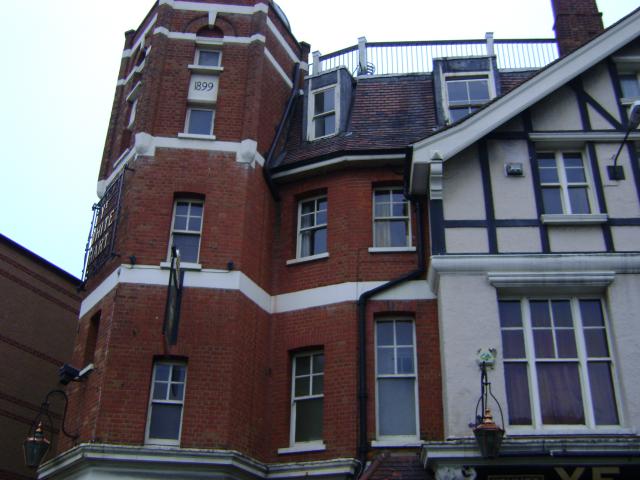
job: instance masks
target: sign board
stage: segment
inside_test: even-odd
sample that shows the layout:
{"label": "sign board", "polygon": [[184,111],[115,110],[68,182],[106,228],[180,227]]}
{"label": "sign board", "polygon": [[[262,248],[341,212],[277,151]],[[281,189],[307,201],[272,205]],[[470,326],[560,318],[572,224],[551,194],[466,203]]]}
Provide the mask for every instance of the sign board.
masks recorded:
{"label": "sign board", "polygon": [[190,80],[188,96],[188,100],[191,102],[197,102],[209,104],[215,103],[217,99],[219,79],[218,75],[200,74],[193,73]]}
{"label": "sign board", "polygon": [[182,292],[182,286],[184,279],[184,273],[180,268],[180,255],[175,246],[172,246],[171,261],[166,305],[165,310],[165,317],[163,327],[163,334],[168,345],[175,345],[177,342]]}
{"label": "sign board", "polygon": [[474,466],[475,480],[633,480],[640,479],[640,464],[628,464],[626,458],[618,463],[607,465],[591,464],[587,462],[583,465],[561,465],[499,466]]}
{"label": "sign board", "polygon": [[83,276],[84,280],[96,274],[103,265],[114,255],[116,233],[119,214],[123,183],[124,183],[124,170],[111,184],[106,190],[104,195],[98,203],[93,206],[94,214],[85,253],[85,266]]}

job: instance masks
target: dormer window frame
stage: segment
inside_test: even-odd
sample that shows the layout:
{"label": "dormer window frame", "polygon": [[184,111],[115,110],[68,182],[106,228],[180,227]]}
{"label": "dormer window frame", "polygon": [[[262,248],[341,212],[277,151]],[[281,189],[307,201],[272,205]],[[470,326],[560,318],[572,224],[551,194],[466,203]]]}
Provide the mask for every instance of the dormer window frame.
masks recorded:
{"label": "dormer window frame", "polygon": [[[309,96],[307,126],[308,140],[313,141],[334,136],[339,132],[340,118],[340,82],[338,77],[336,82],[329,85],[323,86],[310,91]],[[315,104],[316,96],[332,89],[334,92],[334,101],[333,108],[322,111],[318,113],[315,112]],[[333,132],[322,135],[316,136],[316,121],[326,118],[331,115],[335,116]]]}
{"label": "dormer window frame", "polygon": [[[492,70],[485,70],[482,71],[447,72],[443,75],[442,84],[442,100],[445,117],[445,124],[451,124],[459,120],[474,112],[470,111],[466,115],[455,120],[452,117],[451,110],[464,108],[477,110],[496,97],[495,79]],[[474,80],[485,80],[487,84],[488,95],[488,99],[476,102],[471,99],[467,102],[457,102],[452,105],[449,98],[449,93],[448,86],[449,82],[462,81],[472,81]]]}

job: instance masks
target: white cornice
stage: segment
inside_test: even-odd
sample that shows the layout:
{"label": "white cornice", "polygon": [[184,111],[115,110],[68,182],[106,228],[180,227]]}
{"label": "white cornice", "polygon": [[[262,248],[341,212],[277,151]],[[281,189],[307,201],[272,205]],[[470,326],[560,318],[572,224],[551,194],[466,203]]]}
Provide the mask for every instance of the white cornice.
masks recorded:
{"label": "white cornice", "polygon": [[[529,138],[534,142],[557,142],[564,143],[573,141],[578,142],[606,142],[619,143],[626,137],[623,132],[613,131],[577,131],[555,132],[533,132],[529,134]],[[634,131],[628,135],[628,140],[640,140],[640,132]]]}
{"label": "white cornice", "polygon": [[540,284],[546,278],[549,282],[558,284],[572,282],[612,282],[615,274],[640,274],[640,254],[632,253],[597,253],[595,254],[538,254],[512,255],[508,254],[494,255],[440,255],[431,257],[428,275],[428,282],[432,291],[437,293],[440,274],[456,274],[487,275],[489,280],[498,283],[511,279],[513,284],[524,281],[528,276],[530,285]]}
{"label": "white cornice", "polygon": [[267,16],[267,25],[270,30],[283,48],[288,55],[293,61],[297,63],[301,61],[296,54],[291,48],[284,37],[277,28],[275,24]]}
{"label": "white cornice", "polygon": [[446,161],[515,116],[550,94],[594,65],[611,55],[637,37],[640,30],[640,10],[638,10],[582,47],[544,69],[516,88],[479,111],[461,123],[414,144],[414,151],[410,183],[412,191],[425,183],[426,179],[416,177],[414,171],[416,164],[429,163],[433,154],[438,151]]}
{"label": "white cornice", "polygon": [[[203,269],[198,271],[186,271],[184,285],[188,288],[196,288],[238,291],[267,313],[282,313],[346,302],[355,302],[361,294],[385,283],[384,281],[356,282],[347,282],[303,290],[272,296],[242,272],[210,269]],[[79,317],[85,315],[116,287],[120,284],[167,286],[169,278],[169,270],[158,266],[140,265],[132,266],[124,264],[117,268],[90,293],[86,296],[81,305]],[[408,282],[375,296],[375,300],[435,300],[435,296],[429,289],[425,280]]]}
{"label": "white cornice", "polygon": [[293,85],[292,80],[288,77],[286,73],[273,56],[269,50],[265,47],[264,53],[266,57],[269,61],[274,67],[280,76],[291,89]]}
{"label": "white cornice", "polygon": [[123,50],[122,58],[129,58],[136,50],[141,44],[144,40],[149,31],[155,24],[157,20],[157,13],[151,19],[145,29],[139,37],[137,41],[133,44],[131,48]]}
{"label": "white cornice", "polygon": [[308,477],[337,478],[350,478],[357,469],[357,460],[348,458],[315,461],[266,464],[235,450],[192,449],[173,447],[137,446],[106,444],[91,444],[83,443],[55,457],[42,465],[38,472],[41,479],[56,478],[64,472],[72,471],[87,478],[95,476],[105,479],[118,478],[157,478],[160,466],[163,476],[188,480],[215,477],[245,478],[259,480],[279,479]]}
{"label": "white cornice", "polygon": [[278,172],[272,175],[272,179],[279,179],[293,176],[319,169],[344,163],[354,163],[371,161],[392,160],[400,160],[406,158],[406,154],[386,154],[376,155],[367,154],[363,155],[345,155],[306,165],[289,169],[284,171]]}
{"label": "white cornice", "polygon": [[186,10],[207,12],[252,15],[258,12],[268,13],[268,5],[264,3],[259,3],[254,6],[244,6],[220,4],[201,3],[176,0],[158,0],[159,5],[167,5],[176,10]]}

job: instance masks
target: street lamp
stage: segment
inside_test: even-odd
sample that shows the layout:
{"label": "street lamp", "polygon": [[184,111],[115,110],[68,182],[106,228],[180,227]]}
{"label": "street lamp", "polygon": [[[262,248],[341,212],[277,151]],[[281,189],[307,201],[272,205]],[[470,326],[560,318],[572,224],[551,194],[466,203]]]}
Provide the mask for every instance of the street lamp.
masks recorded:
{"label": "street lamp", "polygon": [[636,100],[630,107],[629,120],[627,130],[623,139],[613,159],[613,165],[606,166],[610,180],[624,180],[625,178],[624,171],[622,166],[617,165],[618,158],[632,130],[636,129],[640,124],[640,100]]}
{"label": "street lamp", "polygon": [[65,402],[64,410],[62,418],[61,430],[64,435],[73,440],[77,439],[79,435],[68,433],[65,428],[65,423],[68,404],[68,398],[64,391],[60,390],[51,390],[46,396],[40,407],[38,414],[32,423],[28,435],[23,444],[25,463],[28,468],[36,468],[40,465],[48,450],[51,442],[45,437],[43,425],[43,419],[47,419],[51,429],[53,424],[49,410],[49,400],[50,396],[57,394],[62,396]]}
{"label": "street lamp", "polygon": [[490,397],[497,406],[501,417],[501,424],[504,425],[504,421],[501,407],[498,401],[491,391],[491,384],[488,380],[487,374],[488,362],[483,360],[480,364],[481,374],[481,394],[476,406],[476,422],[472,429],[480,450],[481,454],[484,458],[494,458],[498,456],[505,430],[494,422],[492,413],[489,407],[489,399]]}

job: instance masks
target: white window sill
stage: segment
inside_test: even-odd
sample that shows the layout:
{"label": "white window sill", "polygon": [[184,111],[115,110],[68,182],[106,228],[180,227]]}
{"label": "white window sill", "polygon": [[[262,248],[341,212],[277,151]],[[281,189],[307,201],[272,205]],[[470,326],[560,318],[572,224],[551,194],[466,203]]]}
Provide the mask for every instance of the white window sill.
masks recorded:
{"label": "white window sill", "polygon": [[608,218],[608,214],[544,214],[540,216],[543,224],[575,225],[594,224],[598,224],[605,223]]}
{"label": "white window sill", "polygon": [[329,138],[337,135],[338,133],[338,131],[323,136],[317,137],[310,137],[308,140],[311,142],[318,140]]}
{"label": "white window sill", "polygon": [[199,73],[208,74],[218,74],[224,71],[223,67],[217,66],[206,66],[194,64],[189,64],[188,66],[189,70]]}
{"label": "white window sill", "polygon": [[298,453],[311,452],[326,451],[326,444],[322,441],[317,442],[310,442],[297,444],[291,447],[283,448],[279,448],[277,451],[278,454],[285,454]]}
{"label": "white window sill", "polygon": [[147,439],[145,442],[145,446],[164,447],[179,447],[180,445],[180,441],[178,440],[155,439],[154,439]]}
{"label": "white window sill", "polygon": [[425,443],[421,440],[415,439],[400,439],[394,440],[390,439],[388,440],[374,440],[370,443],[372,448],[411,448],[420,447]]}
{"label": "white window sill", "polygon": [[369,253],[384,253],[405,252],[415,252],[417,247],[408,246],[410,247],[369,247],[368,250]]}
{"label": "white window sill", "polygon": [[210,141],[216,140],[216,139],[215,135],[194,134],[188,133],[178,133],[178,138],[194,139],[203,140],[212,140]]}
{"label": "white window sill", "polygon": [[326,258],[330,257],[328,252],[323,253],[309,256],[298,258],[287,260],[286,263],[287,265],[291,265],[308,262]]}
{"label": "white window sill", "polygon": [[640,97],[624,97],[620,99],[620,103],[623,105],[628,106],[632,105],[634,102],[640,100]]}
{"label": "white window sill", "polygon": [[[181,270],[185,270],[198,271],[202,270],[202,265],[198,263],[186,262],[180,262],[180,266]],[[160,262],[160,267],[163,269],[170,269],[171,267],[171,263],[170,261]]]}

